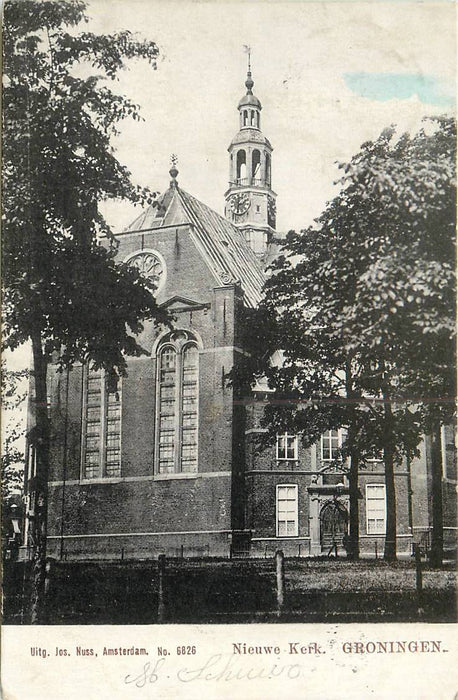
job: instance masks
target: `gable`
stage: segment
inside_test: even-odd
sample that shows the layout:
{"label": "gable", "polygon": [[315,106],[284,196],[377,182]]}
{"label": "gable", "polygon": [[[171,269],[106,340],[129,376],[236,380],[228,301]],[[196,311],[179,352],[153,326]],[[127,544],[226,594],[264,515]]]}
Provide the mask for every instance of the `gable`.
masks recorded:
{"label": "gable", "polygon": [[257,257],[238,228],[222,216],[174,184],[158,200],[160,206],[151,206],[126,229],[124,233],[147,231],[154,231],[175,226],[189,225],[190,231],[190,239],[219,286],[239,284],[243,291],[245,304],[250,307],[256,307],[260,300],[265,277],[263,269]]}
{"label": "gable", "polygon": [[197,311],[210,308],[210,303],[199,302],[182,296],[177,295],[158,305],[164,309],[172,313],[188,312],[193,311]]}

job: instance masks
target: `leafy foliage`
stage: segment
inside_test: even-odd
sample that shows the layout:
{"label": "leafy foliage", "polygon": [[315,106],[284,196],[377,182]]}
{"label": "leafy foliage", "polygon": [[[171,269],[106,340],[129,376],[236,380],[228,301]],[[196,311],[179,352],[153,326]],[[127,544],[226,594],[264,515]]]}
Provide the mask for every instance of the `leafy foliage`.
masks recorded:
{"label": "leafy foliage", "polygon": [[126,373],[126,356],[145,352],[135,338],[146,320],[166,324],[170,317],[156,305],[153,285],[134,268],[115,264],[116,241],[97,204],[107,198],[125,199],[135,203],[155,203],[153,192],[132,183],[129,171],[117,160],[110,142],[124,118],[140,119],[138,107],[127,98],[113,92],[110,86],[131,58],[147,60],[154,69],[159,49],[153,41],[140,40],[126,31],[101,37],[78,29],[85,20],[85,3],[80,0],[8,0],[4,7],[4,80],[2,276],[4,287],[4,330],[6,347],[13,349],[30,339],[33,356],[35,426],[33,433],[36,467],[29,487],[36,505],[29,535],[34,548],[31,622],[43,621],[47,517],[47,485],[49,462],[50,428],[46,406],[48,363],[69,367],[77,360],[107,370],[110,390],[114,390],[118,376]]}
{"label": "leafy foliage", "polygon": [[26,398],[26,391],[20,384],[26,380],[28,374],[27,370],[9,371],[3,361],[2,366],[2,440],[1,465],[2,501],[4,506],[11,501],[15,494],[20,492],[23,481],[23,475],[24,453],[22,447],[25,429],[16,418],[15,412],[19,410]]}
{"label": "leafy foliage", "polygon": [[[351,456],[350,502],[357,509],[357,464],[384,454],[387,503],[386,559],[395,557],[396,515],[393,465],[416,455],[423,432],[454,418],[456,320],[455,316],[456,124],[452,118],[426,120],[422,129],[414,137],[404,134],[398,138],[394,128],[386,129],[376,141],[365,143],[349,164],[342,164],[341,191],[316,221],[316,225],[299,233],[289,232],[282,254],[273,264],[260,313],[259,335],[246,368],[248,376],[259,365],[275,393],[264,414],[270,437],[286,429],[301,435],[305,445],[314,444],[325,430],[348,426],[348,435],[341,456]],[[282,350],[282,360],[278,363],[266,361],[266,353]]]}
{"label": "leafy foliage", "polygon": [[412,138],[405,134],[397,139],[393,128],[384,131],[377,141],[365,144],[351,162],[342,166],[341,191],[316,222],[317,226],[288,236],[283,253],[272,266],[272,275],[267,282],[263,313],[270,315],[270,325],[264,321],[264,349],[282,348],[284,360],[280,366],[262,366],[277,394],[268,414],[270,424],[282,428],[292,424],[311,445],[325,429],[356,422],[359,451],[371,458],[383,448],[386,436],[383,429],[384,398],[388,399],[395,414],[392,441],[398,459],[415,453],[420,436],[433,412],[444,420],[452,415],[455,392],[454,346],[455,342],[455,156],[455,121],[445,118],[425,123],[425,128]]}
{"label": "leafy foliage", "polygon": [[[67,0],[21,1],[10,0],[4,8],[4,95],[3,272],[6,345],[13,349],[36,333],[41,335],[45,356],[58,351],[61,363],[66,365],[89,356],[98,364],[122,373],[125,368],[124,355],[142,352],[134,338],[144,319],[166,320],[152,296],[153,287],[136,270],[113,264],[116,247],[112,232],[98,210],[98,203],[105,198],[120,198],[140,203],[154,203],[154,194],[132,183],[128,170],[117,161],[109,140],[120,122],[129,117],[140,119],[138,107],[126,98],[113,92],[109,86],[131,58],[146,59],[155,69],[158,49],[154,42],[138,40],[128,32],[99,36],[86,32],[77,33],[75,27],[86,20],[84,2]],[[100,245],[101,237],[106,237],[107,245]],[[95,68],[97,75],[87,74]]]}

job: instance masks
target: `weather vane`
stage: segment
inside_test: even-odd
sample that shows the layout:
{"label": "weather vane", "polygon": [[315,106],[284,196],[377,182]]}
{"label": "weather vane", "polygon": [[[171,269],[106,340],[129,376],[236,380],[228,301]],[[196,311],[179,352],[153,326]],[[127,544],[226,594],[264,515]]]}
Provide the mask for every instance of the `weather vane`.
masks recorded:
{"label": "weather vane", "polygon": [[252,71],[251,70],[251,47],[247,45],[245,45],[243,46],[245,53],[249,54],[248,55],[248,72]]}
{"label": "weather vane", "polygon": [[170,162],[172,167],[176,168],[178,163],[178,157],[176,154],[172,153],[170,157]]}

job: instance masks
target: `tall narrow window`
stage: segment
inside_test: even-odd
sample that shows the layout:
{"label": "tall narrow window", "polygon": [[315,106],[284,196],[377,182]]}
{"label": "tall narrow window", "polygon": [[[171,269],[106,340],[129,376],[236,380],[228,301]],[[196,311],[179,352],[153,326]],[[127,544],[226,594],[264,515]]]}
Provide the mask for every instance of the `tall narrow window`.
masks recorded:
{"label": "tall narrow window", "polygon": [[381,484],[366,484],[366,508],[367,534],[384,534],[386,526],[386,508],[385,485]]}
{"label": "tall narrow window", "polygon": [[90,370],[85,368],[85,383],[83,397],[83,425],[82,476],[86,479],[94,479],[107,477],[119,477],[121,473],[121,390],[119,386],[116,392],[109,392],[104,371],[98,370]]}
{"label": "tall narrow window", "polygon": [[85,456],[84,465],[84,477],[88,479],[96,478],[101,476],[101,439],[102,417],[101,413],[102,397],[101,373],[89,371],[87,378],[87,385],[86,432]]}
{"label": "tall narrow window", "polygon": [[176,431],[175,419],[176,409],[176,353],[175,348],[167,346],[161,350],[159,361],[159,373],[160,377],[159,396],[159,413],[160,417],[159,421],[159,473],[170,473],[174,471],[175,457]]}
{"label": "tall narrow window", "polygon": [[173,331],[159,347],[158,356],[158,400],[157,423],[157,470],[159,474],[186,473],[197,473],[198,459],[198,406],[199,388],[198,384],[199,352],[192,336],[185,331]]}
{"label": "tall narrow window", "polygon": [[181,468],[182,472],[193,472],[197,471],[197,427],[198,381],[198,351],[196,346],[192,345],[187,345],[183,351],[182,392],[182,413]]}
{"label": "tall narrow window", "polygon": [[277,485],[277,536],[282,537],[290,537],[298,535],[298,489],[297,485],[288,485]]}
{"label": "tall narrow window", "polygon": [[121,390],[119,386],[118,391],[106,393],[106,412],[107,416],[106,425],[106,443],[105,466],[105,475],[108,477],[115,477],[120,476],[121,472]]}

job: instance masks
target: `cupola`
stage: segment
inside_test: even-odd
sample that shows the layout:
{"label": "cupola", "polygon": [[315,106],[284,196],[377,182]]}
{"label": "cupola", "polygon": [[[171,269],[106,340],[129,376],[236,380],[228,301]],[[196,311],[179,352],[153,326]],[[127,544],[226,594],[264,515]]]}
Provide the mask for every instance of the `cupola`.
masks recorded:
{"label": "cupola", "polygon": [[240,123],[239,130],[232,140],[228,149],[230,156],[229,188],[225,194],[226,202],[225,214],[244,234],[246,239],[257,255],[263,256],[272,237],[275,227],[276,212],[275,195],[271,185],[271,161],[272,147],[269,141],[261,131],[260,113],[262,108],[261,102],[253,93],[254,82],[252,76],[249,52],[247,77],[245,83],[246,93],[238,103],[238,107]]}

